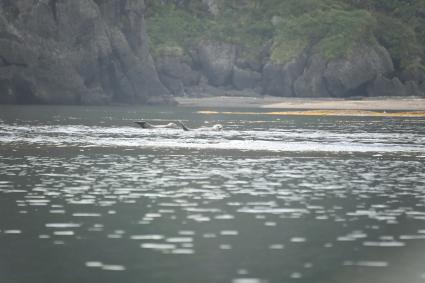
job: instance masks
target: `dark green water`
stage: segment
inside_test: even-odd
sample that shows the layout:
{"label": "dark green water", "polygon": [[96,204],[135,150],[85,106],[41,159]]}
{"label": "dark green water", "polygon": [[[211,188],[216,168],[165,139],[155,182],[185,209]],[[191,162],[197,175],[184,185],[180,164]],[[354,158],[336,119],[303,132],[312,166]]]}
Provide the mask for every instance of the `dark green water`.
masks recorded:
{"label": "dark green water", "polygon": [[[425,119],[346,117],[296,117],[225,115],[199,115],[196,109],[166,108],[0,106],[0,282],[11,283],[95,282],[192,283],[210,282],[247,283],[282,283],[289,282],[322,283],[357,282],[368,283],[425,282]],[[133,126],[132,121],[141,119],[153,120],[159,123],[178,119],[195,128],[220,123],[224,125],[225,131],[144,130]]]}

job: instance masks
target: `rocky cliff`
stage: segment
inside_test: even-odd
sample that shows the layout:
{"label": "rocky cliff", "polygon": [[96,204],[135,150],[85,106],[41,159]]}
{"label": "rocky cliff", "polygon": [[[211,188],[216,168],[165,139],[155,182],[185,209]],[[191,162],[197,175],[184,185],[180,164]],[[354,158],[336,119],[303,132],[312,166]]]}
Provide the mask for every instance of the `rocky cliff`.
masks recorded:
{"label": "rocky cliff", "polygon": [[[339,97],[362,96],[425,96],[425,68],[423,63],[425,45],[421,44],[419,31],[425,18],[420,15],[415,16],[416,30],[403,21],[397,13],[402,8],[412,12],[423,3],[414,0],[405,7],[386,7],[380,0],[376,0],[376,7],[356,7],[358,1],[342,0],[315,1],[303,0],[295,1],[223,0],[164,0],[160,1],[146,0],[149,10],[147,21],[149,34],[152,38],[152,47],[160,78],[174,95],[242,94],[253,93],[292,97]],[[398,28],[392,31],[384,28],[391,25]],[[165,59],[168,63],[167,72],[163,66]],[[170,77],[170,73],[177,74]]]}
{"label": "rocky cliff", "polygon": [[423,64],[425,49],[425,34],[421,29],[425,24],[425,4],[418,0],[412,0],[407,4],[395,2],[390,5],[384,0],[377,0],[366,6],[354,0],[166,0],[0,0],[0,103],[96,104],[119,103],[173,103],[173,96],[230,95],[255,95],[266,94],[278,96],[303,97],[398,96],[412,95],[425,96],[425,68]]}
{"label": "rocky cliff", "polygon": [[136,103],[146,103],[153,97],[158,101],[167,100],[169,92],[159,80],[153,61],[149,52],[148,38],[145,27],[144,14],[145,5],[144,0],[2,0],[0,6],[0,102],[5,103],[91,104],[101,104],[113,102]]}

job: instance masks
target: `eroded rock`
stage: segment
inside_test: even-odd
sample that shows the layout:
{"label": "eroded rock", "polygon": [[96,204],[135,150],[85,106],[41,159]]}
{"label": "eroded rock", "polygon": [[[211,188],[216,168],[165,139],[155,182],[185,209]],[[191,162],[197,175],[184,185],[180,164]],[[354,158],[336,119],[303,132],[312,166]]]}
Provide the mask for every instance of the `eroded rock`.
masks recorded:
{"label": "eroded rock", "polygon": [[297,78],[301,75],[304,70],[307,60],[305,54],[301,54],[301,55],[285,64],[278,64],[270,62],[266,64],[263,70],[263,91],[266,93],[278,96],[290,97],[295,96],[294,89],[294,84]]}
{"label": "eroded rock", "polygon": [[384,47],[378,45],[362,44],[353,49],[353,51],[346,57],[329,61],[325,69],[324,76],[329,93],[333,96],[344,96],[364,85],[369,82],[373,81],[376,77],[389,74],[393,72],[394,68],[392,60],[388,52]]}
{"label": "eroded rock", "polygon": [[199,43],[199,54],[200,62],[203,72],[208,79],[210,84],[214,86],[222,86],[230,83],[236,58],[236,48],[233,44],[217,41],[205,40]]}
{"label": "eroded rock", "polygon": [[304,70],[301,76],[297,78],[294,84],[294,92],[295,96],[300,97],[327,97],[331,95],[326,85],[326,82],[323,76],[326,69],[327,61],[320,54],[316,54],[310,57]]}
{"label": "eroded rock", "polygon": [[367,88],[368,95],[371,96],[406,96],[407,92],[406,86],[397,78],[394,78],[390,79],[385,77],[381,75],[379,75]]}
{"label": "eroded rock", "polygon": [[376,44],[359,44],[346,57],[327,60],[319,53],[311,55],[301,76],[296,79],[294,86],[294,91],[296,96],[303,97],[344,97],[354,95],[366,95],[365,90],[366,86],[374,81],[377,77],[391,74],[394,70],[393,62],[387,50],[383,47]]}
{"label": "eroded rock", "polygon": [[[146,102],[149,96],[166,97],[169,93],[159,80],[154,64],[149,52],[148,39],[143,18],[144,8],[144,0],[105,0],[101,1],[89,0],[46,0],[42,1],[19,0],[0,3],[0,87],[9,90],[0,96],[7,96],[6,101],[68,104],[72,103],[101,104],[112,101],[127,102]],[[5,68],[14,67],[14,71],[6,75]],[[23,83],[24,87],[17,86],[18,82]]]}
{"label": "eroded rock", "polygon": [[245,69],[241,69],[237,67],[234,67],[233,72],[233,85],[237,90],[252,89],[256,88],[259,84],[261,80],[262,77],[260,73],[253,71]]}
{"label": "eroded rock", "polygon": [[201,75],[197,72],[192,69],[190,62],[187,60],[191,60],[183,56],[175,55],[160,55],[155,61],[157,70],[161,81],[170,91],[172,93],[179,96],[184,95],[184,87],[197,85],[200,81]]}

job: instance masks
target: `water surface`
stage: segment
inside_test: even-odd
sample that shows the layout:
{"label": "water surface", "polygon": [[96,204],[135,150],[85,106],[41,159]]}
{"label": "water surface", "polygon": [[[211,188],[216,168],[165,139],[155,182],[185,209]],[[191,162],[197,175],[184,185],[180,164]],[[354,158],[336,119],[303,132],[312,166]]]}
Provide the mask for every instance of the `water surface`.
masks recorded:
{"label": "water surface", "polygon": [[[166,283],[225,282],[233,283],[288,282],[425,282],[425,118],[305,117],[223,115],[200,115],[198,109],[114,107],[0,106],[0,278],[2,282],[162,282]],[[141,119],[162,123],[179,119],[194,128],[222,123],[226,131],[142,130],[131,122]]]}

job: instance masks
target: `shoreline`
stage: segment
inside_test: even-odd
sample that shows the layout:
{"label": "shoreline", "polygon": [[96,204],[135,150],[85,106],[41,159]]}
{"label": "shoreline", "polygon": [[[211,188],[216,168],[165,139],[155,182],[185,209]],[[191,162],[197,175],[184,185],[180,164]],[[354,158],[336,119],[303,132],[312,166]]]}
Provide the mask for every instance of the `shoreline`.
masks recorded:
{"label": "shoreline", "polygon": [[357,99],[323,98],[292,98],[267,96],[251,97],[237,96],[239,97],[219,96],[216,97],[194,98],[189,98],[177,97],[178,107],[216,108],[233,108],[275,109],[298,110],[344,110],[387,111],[425,111],[425,97],[372,97]]}

